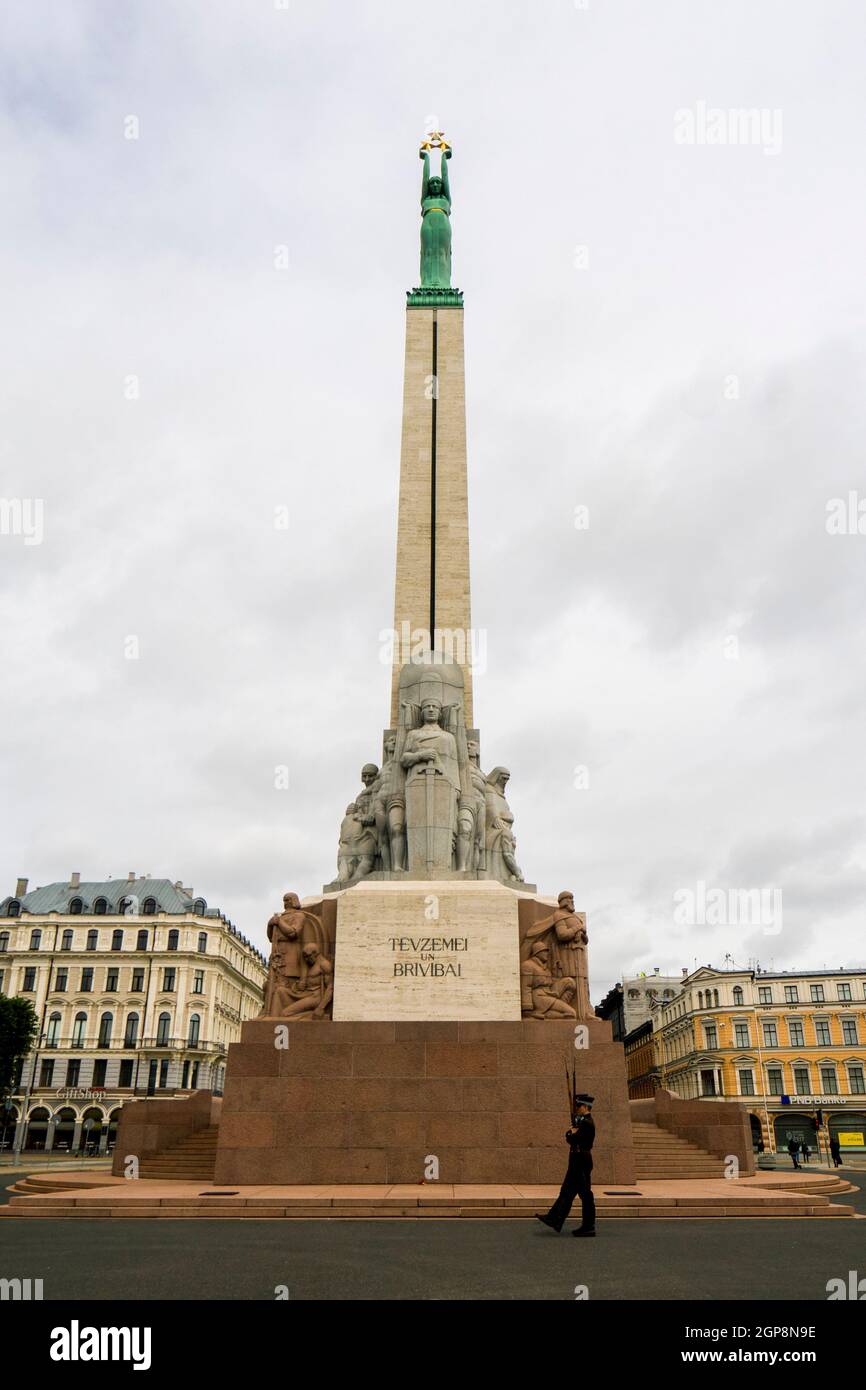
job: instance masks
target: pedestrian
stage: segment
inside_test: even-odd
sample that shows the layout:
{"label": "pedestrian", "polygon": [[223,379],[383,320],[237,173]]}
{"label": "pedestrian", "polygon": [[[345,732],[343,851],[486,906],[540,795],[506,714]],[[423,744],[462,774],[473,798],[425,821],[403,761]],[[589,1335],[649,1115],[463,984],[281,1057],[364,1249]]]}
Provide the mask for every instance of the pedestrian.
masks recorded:
{"label": "pedestrian", "polygon": [[808,1163],[809,1157],[809,1147],[807,1143],[803,1142],[800,1147],[804,1163]]}
{"label": "pedestrian", "polygon": [[562,1230],[576,1196],[581,1198],[582,1225],[572,1231],[573,1236],[592,1237],[596,1236],[595,1219],[595,1204],[591,1184],[593,1162],[591,1152],[595,1135],[595,1127],[591,1112],[594,1097],[585,1093],[575,1095],[573,1123],[564,1136],[569,1146],[568,1168],[558,1198],[546,1214],[536,1214],[538,1220],[558,1233]]}
{"label": "pedestrian", "polygon": [[838,1167],[842,1165],[840,1146],[838,1139],[834,1138],[830,1138],[830,1150],[835,1167]]}
{"label": "pedestrian", "polygon": [[794,1169],[798,1169],[800,1167],[797,1156],[799,1147],[798,1143],[792,1137],[788,1142],[787,1148],[792,1160]]}

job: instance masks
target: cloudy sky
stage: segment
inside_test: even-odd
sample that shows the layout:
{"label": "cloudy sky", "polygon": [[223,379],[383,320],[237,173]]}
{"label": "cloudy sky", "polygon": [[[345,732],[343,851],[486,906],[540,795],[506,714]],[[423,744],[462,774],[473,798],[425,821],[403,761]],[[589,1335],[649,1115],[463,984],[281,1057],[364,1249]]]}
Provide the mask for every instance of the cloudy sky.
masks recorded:
{"label": "cloudy sky", "polygon": [[[864,13],[858,0],[661,0],[505,0],[500,4],[282,0],[47,1],[6,7],[2,51],[2,499],[42,505],[41,544],[30,544],[8,507],[1,542],[2,893],[63,878],[149,873],[189,883],[258,942],[284,888],[311,894],[333,876],[339,819],[387,724],[389,683],[378,636],[392,618],[405,290],[417,282],[419,137],[434,116],[452,140],[454,280],[465,292],[474,625],[486,635],[487,667],[475,680],[483,766],[509,765],[521,865],[545,893],[570,886],[589,915],[593,998],[629,971],[757,959],[766,967],[863,965],[866,853],[864,770],[866,539],[855,527],[864,469]],[[782,892],[783,915],[743,925],[679,920],[701,890]],[[828,505],[853,493],[854,519],[828,532]]]}

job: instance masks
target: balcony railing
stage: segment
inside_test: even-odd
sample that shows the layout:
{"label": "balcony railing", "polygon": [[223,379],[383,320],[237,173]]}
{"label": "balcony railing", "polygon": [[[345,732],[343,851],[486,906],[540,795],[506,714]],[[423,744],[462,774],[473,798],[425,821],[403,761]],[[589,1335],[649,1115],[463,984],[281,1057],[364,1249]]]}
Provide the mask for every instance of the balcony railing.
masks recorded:
{"label": "balcony railing", "polygon": [[169,1037],[164,1039],[159,1035],[128,1040],[122,1035],[113,1036],[109,1041],[101,1041],[98,1036],[86,1036],[79,1040],[72,1036],[62,1036],[50,1037],[46,1034],[38,1044],[38,1051],[53,1051],[65,1050],[80,1051],[122,1051],[167,1050],[201,1052],[206,1054],[226,1052],[228,1045],[204,1040],[192,1041],[188,1038]]}

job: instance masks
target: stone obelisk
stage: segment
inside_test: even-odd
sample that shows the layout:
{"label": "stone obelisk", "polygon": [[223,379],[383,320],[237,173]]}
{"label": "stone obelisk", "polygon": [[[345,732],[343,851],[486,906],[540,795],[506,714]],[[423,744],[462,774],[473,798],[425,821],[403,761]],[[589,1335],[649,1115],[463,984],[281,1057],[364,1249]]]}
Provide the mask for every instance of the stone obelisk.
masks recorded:
{"label": "stone obelisk", "polygon": [[[569,892],[541,898],[519,868],[505,765],[482,771],[481,735],[472,715],[468,530],[462,295],[451,287],[450,150],[440,132],[422,144],[421,285],[408,292],[395,610],[396,645],[390,727],[383,731],[380,762],[365,761],[340,825],[336,880],[302,902],[291,892],[270,922],[269,990],[263,1015],[243,1024],[242,1041],[230,1048],[215,1173],[218,1184],[416,1184],[435,1175],[441,1183],[559,1183],[562,1169],[562,1136],[576,1089],[596,1095],[600,1135],[593,1154],[600,1181],[635,1181],[623,1049],[612,1041],[610,1023],[594,1018],[587,985],[586,922]],[[442,153],[441,173],[430,173],[432,151]]]}
{"label": "stone obelisk", "polygon": [[[394,620],[395,640],[392,674],[391,724],[398,725],[398,683],[401,669],[421,643],[455,661],[463,669],[465,723],[472,728],[471,633],[463,314],[463,293],[451,287],[450,192],[447,161],[452,151],[438,133],[423,144],[421,263],[420,285],[407,293],[404,379]],[[441,150],[441,174],[430,175],[430,151]]]}

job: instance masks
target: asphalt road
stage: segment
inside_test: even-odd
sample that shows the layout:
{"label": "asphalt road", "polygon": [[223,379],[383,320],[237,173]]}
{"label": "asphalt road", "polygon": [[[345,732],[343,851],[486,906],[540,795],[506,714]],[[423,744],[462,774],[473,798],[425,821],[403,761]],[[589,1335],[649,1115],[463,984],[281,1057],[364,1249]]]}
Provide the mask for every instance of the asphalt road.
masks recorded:
{"label": "asphalt road", "polygon": [[[574,1300],[576,1285],[585,1285],[590,1299],[827,1301],[826,1282],[855,1270],[866,1277],[866,1226],[859,1220],[754,1220],[678,1221],[602,1220],[595,1241],[574,1241],[566,1232],[558,1237],[534,1222],[514,1221],[185,1221],[4,1221],[0,1227],[0,1276],[43,1278],[45,1300],[147,1299],[272,1300],[278,1286],[286,1286],[291,1300]],[[845,1175],[860,1188],[857,1198],[845,1199],[866,1215],[866,1174],[848,1171]]]}

